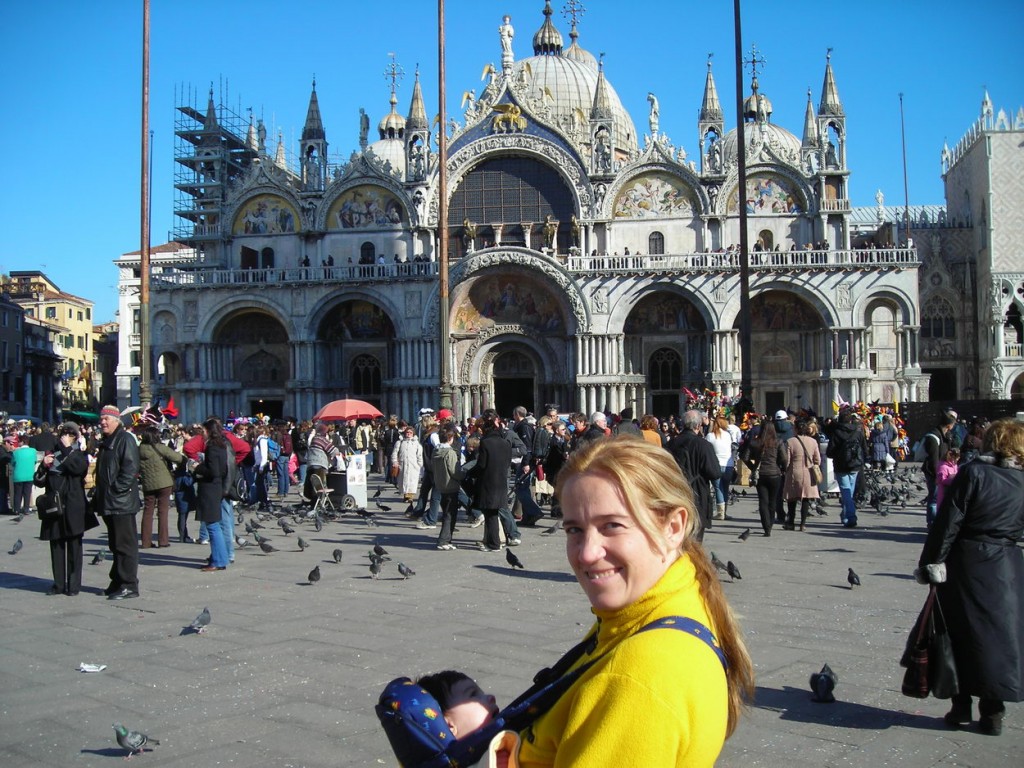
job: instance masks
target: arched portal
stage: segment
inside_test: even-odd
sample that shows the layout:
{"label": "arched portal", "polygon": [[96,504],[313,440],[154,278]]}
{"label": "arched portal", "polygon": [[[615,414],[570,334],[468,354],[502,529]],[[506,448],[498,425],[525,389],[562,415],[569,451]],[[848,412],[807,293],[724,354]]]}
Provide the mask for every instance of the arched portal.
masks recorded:
{"label": "arched portal", "polygon": [[246,309],[232,314],[221,323],[213,333],[213,342],[216,347],[215,358],[212,362],[211,379],[235,382],[241,387],[234,410],[244,413],[261,413],[280,417],[286,394],[286,383],[291,377],[291,371],[288,333],[278,318],[260,310]]}
{"label": "arched portal", "polygon": [[700,388],[706,378],[709,367],[707,323],[697,306],[690,300],[676,293],[661,291],[644,296],[630,312],[624,324],[626,353],[632,362],[633,369],[645,372],[647,385],[647,408],[660,417],[681,413],[683,404],[682,387]]}
{"label": "arched portal", "polygon": [[316,354],[316,381],[329,388],[325,393],[336,398],[353,396],[379,406],[382,401],[384,382],[390,374],[387,364],[390,359],[390,351],[395,335],[394,325],[384,310],[374,303],[363,300],[342,301],[325,315],[317,331]]}
{"label": "arched portal", "polygon": [[493,407],[505,418],[511,417],[513,409],[518,406],[525,406],[529,412],[536,412],[536,403],[537,363],[533,355],[523,346],[513,343],[506,343],[499,348],[494,357],[491,374],[493,385]]}

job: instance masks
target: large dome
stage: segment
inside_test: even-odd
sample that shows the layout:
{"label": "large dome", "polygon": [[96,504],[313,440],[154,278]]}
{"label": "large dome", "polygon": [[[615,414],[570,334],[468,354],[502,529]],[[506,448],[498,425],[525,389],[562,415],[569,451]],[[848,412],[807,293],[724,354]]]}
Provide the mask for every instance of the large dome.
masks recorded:
{"label": "large dome", "polygon": [[[514,78],[522,78],[531,85],[527,88],[531,94],[550,94],[550,105],[555,123],[562,125],[571,125],[580,120],[589,121],[594,102],[598,79],[598,68],[584,57],[578,55],[572,58],[561,53],[551,55],[538,55],[515,62]],[[605,78],[605,89],[612,114],[614,143],[617,147],[628,152],[635,152],[638,147],[636,127],[610,83]],[[528,74],[521,73],[528,66]]]}
{"label": "large dome", "polygon": [[[796,136],[784,128],[768,122],[747,122],[744,127],[748,159],[752,156],[768,158],[762,154],[766,151],[778,159],[798,166],[800,161],[801,141]],[[722,155],[726,163],[735,163],[737,159],[737,129],[732,129],[722,138]]]}

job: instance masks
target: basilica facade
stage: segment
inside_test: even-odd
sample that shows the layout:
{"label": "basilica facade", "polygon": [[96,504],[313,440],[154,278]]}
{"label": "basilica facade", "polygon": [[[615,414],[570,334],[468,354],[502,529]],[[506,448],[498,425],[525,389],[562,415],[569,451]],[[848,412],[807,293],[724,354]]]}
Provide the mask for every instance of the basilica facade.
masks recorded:
{"label": "basilica facade", "polygon": [[[736,128],[730,129],[708,62],[692,153],[676,146],[662,129],[656,95],[640,125],[623,107],[602,61],[583,48],[575,22],[564,37],[547,2],[537,18],[530,56],[518,56],[504,21],[481,94],[466,92],[461,119],[433,126],[417,77],[407,109],[399,110],[396,90],[371,142],[369,119],[363,114],[360,146],[343,162],[331,162],[314,83],[296,163],[270,148],[262,123],[243,122],[213,101],[178,109],[178,241],[189,258],[153,262],[150,339],[160,395],[173,398],[184,419],[234,412],[308,416],[328,400],[353,396],[405,417],[438,402],[442,326],[449,330],[451,382],[457,416],[556,402],[564,409],[681,413],[687,389],[740,393],[739,211],[746,210],[750,255],[753,403],[761,411],[805,407],[826,413],[837,400],[927,400],[929,376],[922,368],[918,249],[891,227],[859,234],[851,220],[846,118],[832,62],[824,56],[820,97],[809,96],[798,135],[776,124],[771,102],[754,76],[744,112],[746,184],[739,182]],[[450,264],[448,322],[441,323],[438,243],[440,196],[446,195]],[[440,188],[436,136],[443,129],[448,137],[447,189]]]}

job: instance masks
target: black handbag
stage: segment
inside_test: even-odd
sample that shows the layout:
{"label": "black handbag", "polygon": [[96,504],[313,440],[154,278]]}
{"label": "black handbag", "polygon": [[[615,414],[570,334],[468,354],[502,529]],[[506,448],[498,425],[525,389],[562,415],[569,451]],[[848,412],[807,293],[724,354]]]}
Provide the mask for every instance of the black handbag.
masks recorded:
{"label": "black handbag", "polygon": [[938,699],[947,699],[958,693],[958,680],[952,645],[938,599],[936,586],[932,585],[924,606],[910,634],[906,649],[900,663],[906,670],[902,685],[903,695],[915,698],[926,698],[930,693]]}
{"label": "black handbag", "polygon": [[60,494],[55,492],[48,492],[40,495],[36,498],[36,505],[38,517],[42,521],[51,522],[64,516],[64,505]]}

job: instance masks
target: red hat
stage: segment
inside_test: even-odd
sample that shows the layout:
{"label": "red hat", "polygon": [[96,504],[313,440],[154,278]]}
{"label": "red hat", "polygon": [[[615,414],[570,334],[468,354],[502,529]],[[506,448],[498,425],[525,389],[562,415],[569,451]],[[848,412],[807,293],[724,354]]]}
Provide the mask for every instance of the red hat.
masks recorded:
{"label": "red hat", "polygon": [[448,409],[443,408],[438,411],[437,415],[438,419],[444,420],[447,419],[452,419],[453,415],[452,411]]}

